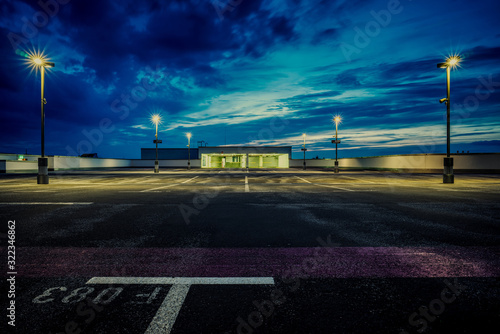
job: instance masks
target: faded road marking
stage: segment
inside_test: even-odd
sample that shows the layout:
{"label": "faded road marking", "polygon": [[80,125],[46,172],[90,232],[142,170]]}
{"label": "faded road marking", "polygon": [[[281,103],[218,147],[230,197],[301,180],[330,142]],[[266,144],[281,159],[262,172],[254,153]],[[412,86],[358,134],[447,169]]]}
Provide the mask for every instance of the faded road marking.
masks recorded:
{"label": "faded road marking", "polygon": [[175,186],[181,184],[186,183],[199,177],[200,176],[196,176],[192,178],[179,183],[172,184],[165,186],[158,187],[150,189],[143,190],[140,192],[148,192],[160,189],[162,189]]}
{"label": "faded road marking", "polygon": [[294,176],[301,180],[307,183],[314,185],[325,187],[336,189],[347,191],[353,191],[355,190],[339,187],[328,185],[321,184],[315,183],[313,183],[307,180],[297,176]]}
{"label": "faded road marking", "polygon": [[85,284],[152,284],[156,285],[161,284],[167,284],[172,285],[168,293],[148,327],[145,334],[155,334],[164,333],[169,334],[171,331],[182,306],[192,284],[265,284],[274,285],[274,277],[94,277]]}
{"label": "faded road marking", "polygon": [[249,189],[248,178],[249,177],[245,176],[245,192],[249,192],[250,191]]}
{"label": "faded road marking", "polygon": [[90,205],[94,203],[95,202],[12,202],[8,203],[0,203],[0,205]]}
{"label": "faded road marking", "polygon": [[243,284],[247,285],[260,284],[274,284],[274,277],[94,277],[85,284],[137,284],[160,285],[174,285],[172,284],[187,285],[200,284],[204,285],[217,284],[217,285],[224,284],[228,285],[235,284]]}

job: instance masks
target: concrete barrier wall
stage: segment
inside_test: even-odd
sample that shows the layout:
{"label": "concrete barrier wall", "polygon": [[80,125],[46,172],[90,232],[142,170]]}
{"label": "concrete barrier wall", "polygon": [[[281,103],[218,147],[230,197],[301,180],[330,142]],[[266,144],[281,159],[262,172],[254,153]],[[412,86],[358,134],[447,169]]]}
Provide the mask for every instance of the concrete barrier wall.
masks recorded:
{"label": "concrete barrier wall", "polygon": [[[339,167],[345,169],[381,169],[407,171],[421,171],[436,172],[443,169],[443,159],[446,155],[438,154],[420,154],[418,155],[402,155],[356,158],[347,158],[339,159]],[[49,158],[49,170],[89,169],[112,168],[154,168],[154,160],[126,159],[111,159],[52,156]],[[454,170],[500,172],[500,153],[478,154],[464,154],[454,155]],[[0,154],[0,172],[24,172],[37,171],[37,155],[24,156],[29,161],[17,161],[17,154]],[[330,168],[334,167],[334,159],[306,159],[307,167]],[[187,160],[159,160],[160,168],[187,168]],[[290,159],[290,167],[301,168],[303,163],[303,159]],[[201,168],[201,159],[191,159],[191,167],[196,168]]]}
{"label": "concrete barrier wall", "polygon": [[38,162],[36,161],[27,161],[7,160],[0,160],[0,173],[15,172],[37,172],[38,170]]}
{"label": "concrete barrier wall", "polygon": [[[159,160],[159,168],[165,167],[172,168],[187,168],[188,164],[188,160]],[[149,167],[154,168],[155,160],[131,160],[132,167]],[[191,159],[191,168],[201,168],[201,159]]]}
{"label": "concrete barrier wall", "polygon": [[110,159],[73,157],[61,156],[54,156],[49,158],[49,169],[52,170],[82,169],[103,168],[113,168],[128,167],[132,167],[131,159]]}
{"label": "concrete barrier wall", "polygon": [[[372,169],[415,170],[430,171],[443,169],[443,158],[447,156],[443,154],[420,154],[416,155],[401,155],[357,158],[347,158],[339,159],[339,168],[354,169]],[[452,155],[454,159],[454,170],[487,170],[496,171],[500,170],[500,153],[487,153],[481,154],[474,154]],[[306,166],[313,167],[333,168],[335,159],[306,159]],[[303,159],[294,159],[290,161],[290,167],[303,167]]]}

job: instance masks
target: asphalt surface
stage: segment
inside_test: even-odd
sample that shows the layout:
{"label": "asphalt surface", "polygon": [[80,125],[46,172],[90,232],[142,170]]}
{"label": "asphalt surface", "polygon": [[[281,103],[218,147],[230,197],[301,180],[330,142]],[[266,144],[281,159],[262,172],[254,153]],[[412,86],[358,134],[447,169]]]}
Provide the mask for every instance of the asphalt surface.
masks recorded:
{"label": "asphalt surface", "polygon": [[[25,333],[490,333],[497,332],[500,321],[500,175],[457,174],[455,184],[442,184],[442,176],[437,174],[398,174],[382,172],[343,172],[337,174],[324,170],[190,170],[171,169],[155,174],[150,170],[51,172],[49,185],[36,185],[36,175],[0,174],[0,208],[3,269],[2,308],[8,316],[10,303],[15,302],[15,327],[8,323],[13,317],[2,316],[0,332]],[[8,263],[8,247],[15,245],[15,263]],[[9,229],[15,231],[15,242],[9,242]]]}

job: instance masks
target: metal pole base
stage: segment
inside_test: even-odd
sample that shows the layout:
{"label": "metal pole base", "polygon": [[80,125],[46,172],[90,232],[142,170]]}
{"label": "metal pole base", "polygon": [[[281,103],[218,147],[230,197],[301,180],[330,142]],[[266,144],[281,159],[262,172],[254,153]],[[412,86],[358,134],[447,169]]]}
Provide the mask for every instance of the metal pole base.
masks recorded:
{"label": "metal pole base", "polygon": [[38,158],[38,167],[37,184],[49,184],[48,167],[48,158],[42,157],[44,158]]}
{"label": "metal pole base", "polygon": [[158,161],[155,161],[154,173],[159,173],[159,166]]}
{"label": "metal pole base", "polygon": [[443,179],[443,183],[454,183],[453,163],[453,158],[444,158],[444,166]]}
{"label": "metal pole base", "polygon": [[191,168],[190,162],[188,162],[188,170],[192,169]]}
{"label": "metal pole base", "polygon": [[338,161],[335,161],[334,173],[339,173],[339,170]]}
{"label": "metal pole base", "polygon": [[41,174],[37,175],[37,184],[49,184],[49,179],[48,175],[39,175]]}
{"label": "metal pole base", "polygon": [[443,174],[443,183],[447,183],[452,184],[454,183],[454,174]]}
{"label": "metal pole base", "polygon": [[305,161],[303,165],[303,170],[306,170],[306,166]]}

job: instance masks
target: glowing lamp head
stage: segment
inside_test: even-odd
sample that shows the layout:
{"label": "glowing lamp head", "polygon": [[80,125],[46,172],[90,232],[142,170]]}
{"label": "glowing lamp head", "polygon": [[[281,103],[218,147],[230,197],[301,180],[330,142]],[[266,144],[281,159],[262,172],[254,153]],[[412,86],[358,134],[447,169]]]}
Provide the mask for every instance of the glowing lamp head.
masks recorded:
{"label": "glowing lamp head", "polygon": [[31,61],[34,66],[41,67],[55,67],[55,64],[52,62],[48,62],[44,57],[38,56],[32,56],[31,59]]}
{"label": "glowing lamp head", "polygon": [[338,125],[339,124],[341,120],[340,116],[335,116],[333,120],[334,120],[335,124]]}
{"label": "glowing lamp head", "polygon": [[27,51],[27,52],[20,50],[16,50],[16,54],[17,53],[21,55],[25,58],[24,62],[31,70],[31,71],[35,70],[37,73],[39,69],[43,72],[44,68],[51,68],[55,67],[55,63],[48,61],[49,60],[46,56],[42,50],[42,52],[38,51]]}
{"label": "glowing lamp head", "polygon": [[454,68],[458,66],[461,60],[461,57],[458,55],[452,55],[447,58],[445,62],[439,63],[437,65],[438,68],[444,68],[442,69],[450,68]]}
{"label": "glowing lamp head", "polygon": [[152,118],[152,122],[157,125],[160,121],[160,116],[158,115],[153,115]]}
{"label": "glowing lamp head", "polygon": [[446,62],[447,63],[449,67],[454,68],[454,67],[458,66],[459,63],[461,59],[460,56],[456,55],[449,57]]}
{"label": "glowing lamp head", "polygon": [[188,139],[190,139],[192,135],[191,133],[187,133],[186,135]]}
{"label": "glowing lamp head", "polygon": [[42,66],[44,62],[43,59],[42,59],[39,57],[34,57],[32,60],[34,64],[38,66]]}

